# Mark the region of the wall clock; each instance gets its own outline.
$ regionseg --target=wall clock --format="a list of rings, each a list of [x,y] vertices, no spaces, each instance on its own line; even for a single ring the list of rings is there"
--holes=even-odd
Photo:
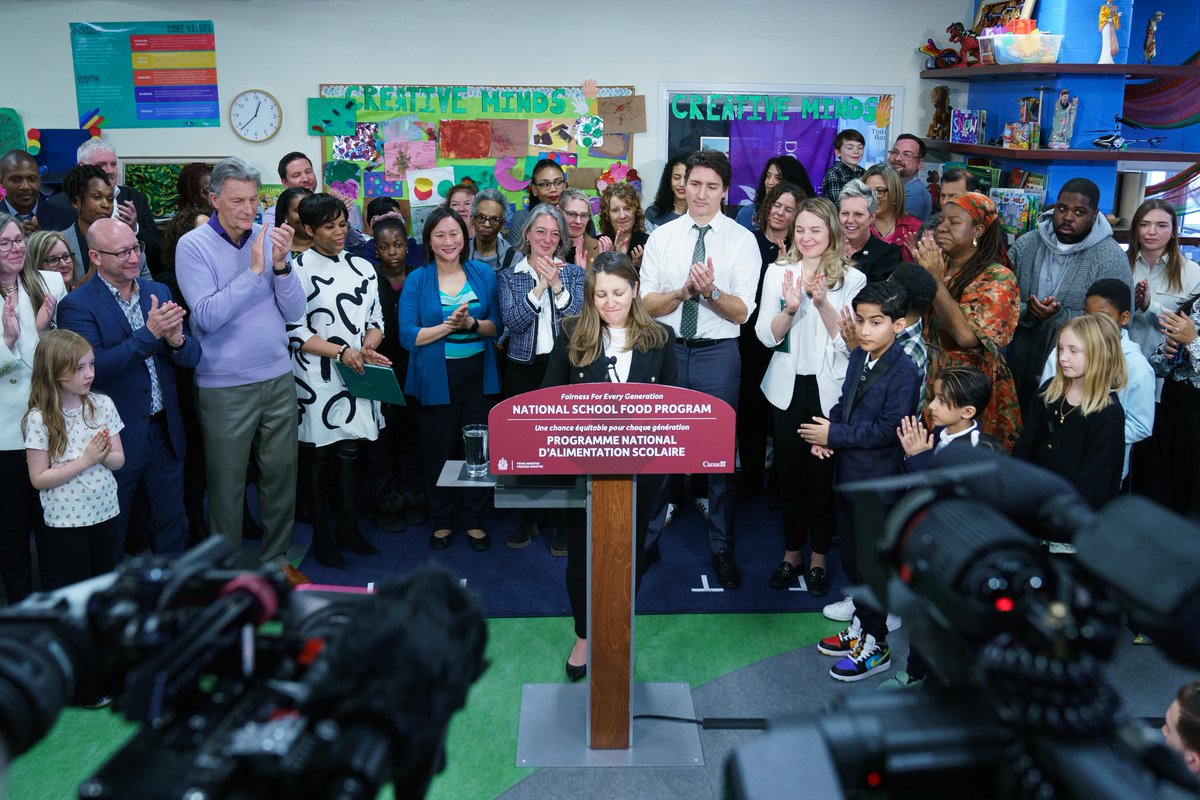
[[[282,121],[282,110],[279,101],[270,93],[260,89],[251,89],[239,93],[231,102],[228,115],[229,124],[236,134],[247,141],[260,142],[269,140],[279,131]]]

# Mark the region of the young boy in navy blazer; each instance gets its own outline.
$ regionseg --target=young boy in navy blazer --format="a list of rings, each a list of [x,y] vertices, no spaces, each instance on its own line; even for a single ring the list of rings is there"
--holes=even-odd
[[[915,416],[904,419],[896,432],[905,454],[904,466],[908,472],[927,470],[934,455],[948,445],[959,441],[1004,453],[1003,447],[998,441],[981,430],[976,415],[988,406],[992,392],[992,381],[978,369],[963,364],[944,368],[934,381],[933,397],[929,405],[929,415],[934,426],[932,432],[927,432],[922,422]]]
[[[913,361],[895,344],[897,334],[907,326],[908,295],[903,288],[890,282],[869,283],[852,301],[860,346],[851,353],[839,403],[831,409],[829,421],[815,416],[813,423],[800,426],[801,436],[813,446],[814,456],[835,458],[835,484],[892,476],[902,471],[903,451],[895,433],[902,419],[914,413],[922,383]],[[819,649],[828,655],[845,656],[830,670],[832,678],[842,681],[855,681],[891,667],[886,638],[886,614],[863,606],[845,633],[860,625],[860,635],[823,641]],[[848,579],[857,584],[853,503],[839,491],[835,498],[840,551]],[[885,497],[885,505],[895,504],[897,497]]]

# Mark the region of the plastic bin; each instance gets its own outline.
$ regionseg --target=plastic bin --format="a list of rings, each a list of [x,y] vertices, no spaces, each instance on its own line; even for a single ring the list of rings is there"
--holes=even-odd
[[[1056,63],[1063,38],[1061,34],[1036,33],[1028,34],[1019,34],[1006,33],[996,36],[980,37],[981,44],[985,39],[991,40],[992,47],[997,64]]]

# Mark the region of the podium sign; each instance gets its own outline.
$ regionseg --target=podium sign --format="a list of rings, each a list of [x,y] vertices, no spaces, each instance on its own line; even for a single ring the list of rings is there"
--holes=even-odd
[[[655,384],[590,383],[544,388],[499,402],[489,413],[489,443],[490,471],[496,475],[565,475],[678,474],[734,471],[735,411],[724,401],[694,390]]]

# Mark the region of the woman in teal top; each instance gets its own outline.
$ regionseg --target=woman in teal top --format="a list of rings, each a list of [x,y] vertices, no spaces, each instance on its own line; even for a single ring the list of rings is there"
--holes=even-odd
[[[404,392],[418,398],[417,413],[427,492],[435,529],[429,544],[436,550],[447,549],[457,526],[466,530],[471,548],[479,552],[490,547],[490,538],[482,527],[483,517],[491,499],[491,488],[456,489],[436,486],[445,461],[461,457],[462,427],[469,424],[486,424],[488,413],[501,389],[495,343],[502,330],[494,271],[485,263],[466,259],[467,228],[461,217],[452,209],[438,208],[427,219],[423,234],[424,253],[434,260],[411,273],[405,281],[399,305],[400,343],[412,353]]]

